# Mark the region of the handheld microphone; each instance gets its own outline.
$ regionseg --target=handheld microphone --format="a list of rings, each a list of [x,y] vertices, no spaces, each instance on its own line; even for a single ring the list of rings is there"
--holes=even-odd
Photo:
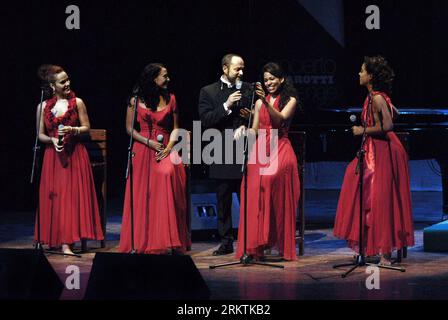
[[[162,134],[159,134],[157,137],[157,141],[163,145],[163,141],[164,137]]]
[[[164,144],[163,143],[164,136],[162,134],[158,134],[160,135],[157,135],[157,142],[161,144],[162,144],[163,148],[165,148]],[[160,160],[157,160],[157,162],[160,162]]]
[[[237,91],[241,90],[243,82],[241,80],[237,79],[235,82],[235,87]],[[238,107],[240,106],[240,102],[241,100],[242,99],[238,100],[236,106]]]
[[[62,142],[63,136],[64,135],[58,134],[58,141],[57,145],[62,147],[63,141]],[[61,123],[58,127],[59,130],[63,129],[64,127],[63,123],[62,125]]]
[[[258,86],[262,86],[262,83],[257,81],[258,82],[254,82],[252,83],[253,89],[252,89],[255,93],[255,97],[258,98],[258,94],[256,93],[257,87]]]
[[[357,119],[356,115],[352,114],[351,116],[350,114],[350,120],[352,123],[356,123]]]
[[[238,79],[238,80],[235,81],[235,88],[238,90],[240,90],[242,87],[243,82],[242,81]]]

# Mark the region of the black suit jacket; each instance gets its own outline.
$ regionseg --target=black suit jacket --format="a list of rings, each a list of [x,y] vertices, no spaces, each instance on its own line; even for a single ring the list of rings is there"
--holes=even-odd
[[[235,87],[230,88],[220,80],[210,85],[203,87],[200,92],[198,110],[203,129],[215,128],[221,131],[223,140],[223,155],[225,154],[224,129],[236,129],[242,125],[247,125],[248,120],[239,116],[240,109],[245,108],[250,108],[252,97],[253,88],[250,84],[243,82],[241,89],[242,97],[237,107],[236,103],[231,109],[232,111],[229,116],[223,106],[230,95],[236,91]],[[223,159],[223,164],[211,164],[209,170],[209,177],[217,179],[240,179],[242,175],[241,172],[241,164],[225,164]],[[233,143],[234,162],[236,157],[235,150],[235,144]]]

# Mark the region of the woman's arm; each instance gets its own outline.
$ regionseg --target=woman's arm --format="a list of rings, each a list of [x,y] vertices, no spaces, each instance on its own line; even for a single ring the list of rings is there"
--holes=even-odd
[[[167,157],[170,153],[177,141],[175,140],[171,140],[170,138],[170,140],[165,148],[157,153],[156,161],[160,161]],[[179,117],[177,112],[173,112],[173,132],[179,129]],[[171,139],[171,134],[170,137]]]
[[[251,130],[249,130],[249,133],[256,135],[258,134],[259,124],[259,116],[260,110],[262,106],[262,102],[261,99],[258,99],[255,104],[254,109],[254,115],[253,122]]]
[[[37,107],[36,118],[36,129],[38,133],[38,137],[39,141],[43,143],[48,144],[52,143],[52,139],[45,133],[44,116],[43,111],[45,108],[46,102],[43,102],[43,105],[39,104]]]
[[[36,119],[36,127],[38,134],[38,138],[40,142],[47,144],[53,144],[54,147],[57,152],[61,152],[63,150],[63,146],[59,146],[58,144],[58,140],[57,138],[48,136],[45,132],[44,116],[43,111],[44,113],[46,103],[44,101],[43,105],[39,104],[37,108]]]
[[[260,98],[263,103],[266,107],[269,114],[272,122],[275,126],[279,127],[283,124],[291,120],[294,115],[297,104],[297,98],[291,97],[287,104],[281,111],[277,111],[274,107],[272,103],[266,99],[265,93],[261,85],[257,85],[256,92]]]
[[[58,130],[58,134],[64,136],[67,134],[72,134],[77,135],[81,134],[88,133],[90,129],[90,124],[87,112],[87,108],[82,99],[78,98],[76,98],[76,104],[77,110],[79,117],[80,125],[79,127],[65,126],[62,128]]]
[[[173,131],[179,129],[179,118],[178,113],[173,113]],[[171,150],[176,143],[178,141],[172,141],[170,140],[166,148],[170,150],[171,152]]]
[[[272,121],[274,125],[279,127],[291,120],[295,112],[296,106],[297,106],[297,102],[296,98],[293,97],[292,96],[286,105],[280,112],[275,109],[273,105],[265,99],[265,105]]]
[[[90,129],[90,123],[85,103],[81,99],[77,98],[77,107],[80,123],[81,126],[76,128],[75,132],[77,133],[75,134],[81,134],[88,133]]]

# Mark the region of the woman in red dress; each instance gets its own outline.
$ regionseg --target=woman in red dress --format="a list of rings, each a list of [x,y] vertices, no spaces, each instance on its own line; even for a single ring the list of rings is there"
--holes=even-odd
[[[381,255],[380,264],[391,265],[390,257],[393,250],[414,245],[413,225],[408,164],[408,157],[406,151],[393,131],[393,119],[397,112],[389,97],[394,74],[387,62],[382,56],[375,57],[365,57],[360,73],[360,84],[368,89],[368,95],[365,100],[361,117],[362,122],[367,124],[366,131],[363,190],[364,253],[368,256]],[[337,209],[334,231],[336,237],[347,240],[350,247],[355,251],[359,251],[359,176],[356,169],[358,161],[356,157],[348,166],[345,174]],[[364,126],[354,126],[352,129],[355,136],[363,135]]]
[[[39,141],[46,144],[41,177],[39,199],[41,242],[55,248],[62,245],[62,251],[67,254],[73,254],[71,246],[82,239],[103,240],[103,236],[92,172],[88,154],[83,144],[79,143],[78,135],[90,132],[90,124],[85,104],[81,99],[76,97],[74,93],[70,88],[70,81],[67,74],[61,67],[53,65],[44,65],[39,68],[38,74],[43,84],[47,99],[43,104],[38,106],[37,119],[39,134]],[[63,136],[62,145],[58,145],[58,136]],[[37,241],[37,224],[36,222],[35,235]]]
[[[296,215],[300,194],[300,185],[297,159],[288,136],[288,129],[297,107],[297,94],[293,86],[289,84],[280,65],[273,63],[268,63],[263,68],[264,84],[268,92],[267,97],[260,83],[257,85],[256,92],[260,99],[256,101],[253,125],[248,134],[258,135],[256,142],[251,148],[247,170],[247,253],[255,259],[263,258],[265,249],[275,248],[285,260],[297,260],[295,239],[296,221]],[[244,251],[244,179],[241,189],[240,219],[236,257],[240,259]],[[245,129],[239,128],[235,135],[237,140]]]
[[[175,143],[174,139],[170,139],[170,135],[178,129],[178,112],[175,96],[169,93],[167,88],[169,79],[167,70],[163,64],[153,63],[146,66],[136,86],[136,90],[139,98],[137,109],[137,121],[140,126],[140,132],[132,128],[132,118],[134,114],[135,100],[131,99],[127,112],[126,126],[128,134],[133,134],[134,141],[133,150],[135,155],[133,159],[134,249],[139,253],[157,254],[176,253],[184,253],[191,244],[187,224],[186,175],[185,170],[177,152],[171,150]],[[128,178],[126,190],[119,252],[131,252],[130,182]],[[156,141],[159,135],[163,135],[163,144]]]

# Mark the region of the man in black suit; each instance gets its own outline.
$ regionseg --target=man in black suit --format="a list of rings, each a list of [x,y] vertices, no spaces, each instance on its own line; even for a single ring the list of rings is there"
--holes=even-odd
[[[242,175],[241,171],[242,163],[236,163],[236,156],[241,157],[242,155],[235,155],[235,145],[234,141],[226,143],[224,131],[228,129],[234,130],[243,125],[247,125],[247,117],[249,119],[251,99],[251,88],[250,84],[242,82],[244,66],[244,61],[239,55],[233,54],[226,54],[222,60],[222,66],[223,74],[219,81],[202,88],[200,92],[198,109],[203,129],[215,128],[221,132],[223,140],[222,158],[223,158],[222,164],[215,163],[210,165],[209,170],[209,178],[217,180],[217,187],[218,225],[218,232],[221,239],[221,244],[218,250],[214,251],[213,255],[221,255],[228,254],[233,252],[232,208],[232,193],[235,192],[239,193]],[[233,152],[233,163],[229,164],[224,158],[226,152]],[[225,149],[226,144],[233,146],[233,150]]]

